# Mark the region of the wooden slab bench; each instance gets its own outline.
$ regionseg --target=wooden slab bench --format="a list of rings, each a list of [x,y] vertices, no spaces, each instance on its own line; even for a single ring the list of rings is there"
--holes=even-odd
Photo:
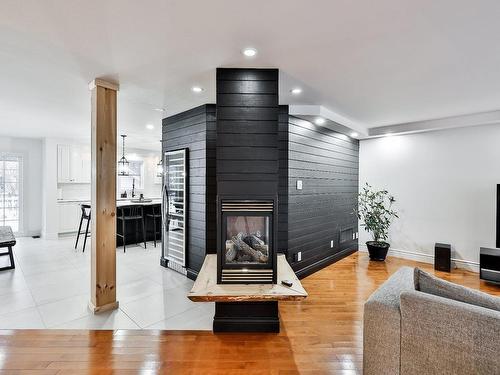
[[[9,256],[10,260],[10,266],[0,268],[0,271],[14,269],[15,267],[13,252],[12,247],[16,244],[16,240],[13,234],[11,227],[7,226],[0,226],[0,248],[6,248],[9,250],[6,252],[0,253],[0,256]]]
[[[216,308],[213,325],[213,332],[279,332],[279,318],[278,301],[298,301],[307,297],[307,293],[296,276],[283,254],[279,254],[277,260],[277,284],[217,284],[217,254],[210,254],[205,257],[203,265],[191,290],[188,294],[189,299],[196,302],[215,302]],[[281,283],[282,279],[292,281],[293,285],[289,288]]]

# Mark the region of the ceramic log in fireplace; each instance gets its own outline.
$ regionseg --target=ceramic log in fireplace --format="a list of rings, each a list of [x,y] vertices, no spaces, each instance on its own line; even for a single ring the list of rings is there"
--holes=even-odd
[[[268,284],[276,283],[276,233],[275,229],[276,211],[276,198],[255,200],[219,199],[218,218],[218,227],[220,232],[218,236],[218,283],[232,283],[247,284],[251,283]]]

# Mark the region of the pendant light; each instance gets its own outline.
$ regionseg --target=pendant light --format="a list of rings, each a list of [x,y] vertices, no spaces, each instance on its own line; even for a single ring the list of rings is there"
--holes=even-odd
[[[122,139],[122,156],[118,162],[118,174],[121,176],[128,176],[129,174],[129,163],[125,157],[125,139],[128,135],[121,135]]]
[[[163,175],[163,163],[162,156],[156,166],[156,176],[158,177],[162,177]],[[160,152],[162,152],[161,156],[163,153],[163,151]],[[160,142],[161,143],[162,143],[161,139]]]

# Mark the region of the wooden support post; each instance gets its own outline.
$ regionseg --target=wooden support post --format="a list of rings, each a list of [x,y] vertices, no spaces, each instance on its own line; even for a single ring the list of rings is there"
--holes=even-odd
[[[91,140],[92,157],[91,198],[91,221],[92,225],[91,248],[91,295],[89,306],[94,313],[110,310],[118,308],[118,302],[116,298],[116,185],[117,125],[117,97],[118,85],[98,79],[96,79],[89,84],[92,99]]]

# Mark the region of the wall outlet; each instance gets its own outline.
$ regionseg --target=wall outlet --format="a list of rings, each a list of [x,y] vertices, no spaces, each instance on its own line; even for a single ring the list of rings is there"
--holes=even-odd
[[[355,235],[355,239],[358,239],[359,237],[359,232],[356,232]]]
[[[296,186],[297,190],[302,190],[303,186],[302,180],[297,180],[296,182]]]
[[[334,246],[334,242],[332,239],[330,244],[331,248],[335,247]]]
[[[303,259],[302,258],[301,252],[297,252],[295,255],[295,259],[298,263],[299,262]]]

